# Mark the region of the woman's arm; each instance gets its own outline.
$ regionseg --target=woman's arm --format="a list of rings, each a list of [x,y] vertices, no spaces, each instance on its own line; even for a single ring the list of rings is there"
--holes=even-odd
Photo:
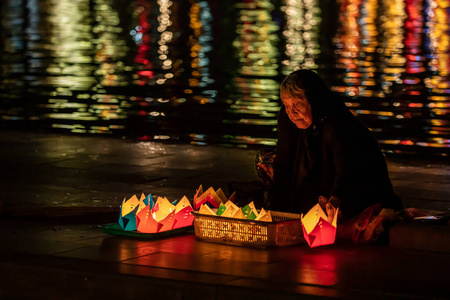
[[[291,176],[290,172],[292,172],[293,145],[294,133],[295,131],[293,127],[295,126],[289,119],[284,109],[283,105],[279,113],[278,122],[278,136],[276,152],[277,154],[274,164],[274,181],[286,182],[284,179]]]
[[[354,187],[357,183],[358,175],[355,165],[358,158],[358,154],[355,150],[356,140],[358,137],[355,132],[343,119],[336,118],[324,124],[322,132],[323,143],[322,144],[325,162],[323,167],[329,169],[323,171],[329,173],[329,180],[331,181],[330,194],[327,196],[334,207],[340,207],[344,215],[352,214],[352,203],[348,203],[354,199],[351,195],[354,191]]]
[[[272,197],[271,209],[282,210],[288,207],[290,187],[292,180],[293,164],[294,148],[296,140],[295,136],[296,128],[294,124],[289,119],[285,111],[284,106],[282,106],[278,118],[278,138],[276,152],[276,157],[274,163],[274,174],[273,183],[270,189],[270,193]]]

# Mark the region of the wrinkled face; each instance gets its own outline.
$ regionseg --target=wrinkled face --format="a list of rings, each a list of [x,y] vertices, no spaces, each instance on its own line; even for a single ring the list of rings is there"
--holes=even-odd
[[[285,106],[286,113],[291,121],[300,129],[305,129],[309,127],[312,123],[312,116],[311,107],[304,94],[291,95],[293,94],[282,90],[280,94],[282,102]]]

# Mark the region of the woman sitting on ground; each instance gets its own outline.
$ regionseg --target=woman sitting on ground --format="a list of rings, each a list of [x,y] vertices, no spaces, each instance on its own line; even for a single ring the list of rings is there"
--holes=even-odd
[[[366,209],[375,205],[379,208],[390,208],[396,211],[403,210],[400,198],[394,193],[384,157],[374,136],[368,128],[358,121],[341,100],[331,93],[320,77],[315,72],[308,70],[298,70],[287,76],[281,85],[280,93],[282,104],[278,119],[278,140],[276,153],[266,152],[257,158],[257,171],[268,189],[270,197],[270,209],[283,212],[306,213],[317,203],[320,196],[342,212],[342,220],[349,220],[356,217]],[[270,163],[273,158],[273,171]]]

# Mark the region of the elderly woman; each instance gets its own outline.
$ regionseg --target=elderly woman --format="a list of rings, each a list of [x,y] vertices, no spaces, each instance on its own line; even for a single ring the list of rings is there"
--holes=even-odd
[[[279,113],[278,124],[278,140],[276,153],[265,153],[257,158],[257,171],[269,189],[270,199],[270,209],[280,211],[306,213],[318,202],[319,196],[340,209],[344,220],[356,217],[369,207],[376,205],[380,208],[391,208],[395,210],[402,210],[401,200],[394,192],[383,155],[375,138],[368,128],[356,119],[341,100],[332,94],[318,75],[311,70],[298,70],[287,76],[281,85],[280,94],[283,105]],[[264,157],[273,158],[273,173],[269,162],[263,161]]]

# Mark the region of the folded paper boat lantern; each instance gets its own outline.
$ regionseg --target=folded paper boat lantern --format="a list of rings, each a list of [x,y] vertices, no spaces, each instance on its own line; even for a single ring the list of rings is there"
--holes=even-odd
[[[255,220],[258,221],[272,222],[272,216],[270,211],[267,211],[267,212],[262,208],[259,214],[256,218]]]
[[[338,210],[337,208],[333,217],[331,223],[327,221],[328,217],[327,216],[321,207],[320,204],[316,204],[305,216],[301,215],[301,219],[304,237],[310,247],[315,247],[325,245],[333,244],[335,241],[337,225],[337,220]]]
[[[248,219],[253,220],[257,218],[258,214],[258,213],[255,207],[253,202],[251,202],[251,203],[247,205],[242,208],[242,211],[246,219]]]
[[[225,203],[225,211],[220,215],[223,217],[232,217],[239,211],[239,207],[235,205],[235,204],[230,201]]]

